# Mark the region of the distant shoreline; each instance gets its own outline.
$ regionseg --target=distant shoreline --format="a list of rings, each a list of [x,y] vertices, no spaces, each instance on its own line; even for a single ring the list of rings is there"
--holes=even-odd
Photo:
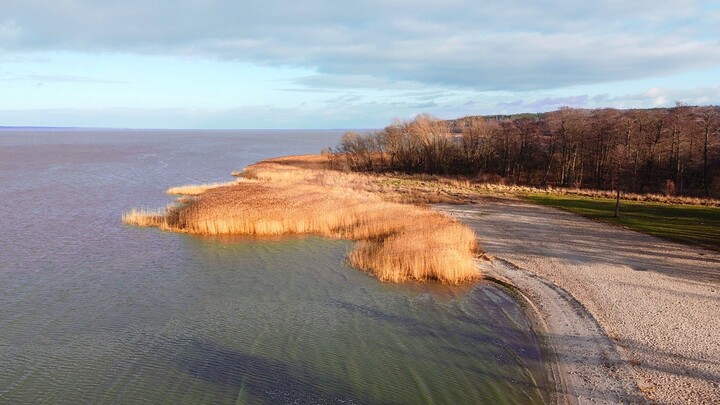
[[[245,132],[249,131],[270,132],[308,132],[329,131],[333,132],[348,131],[371,131],[378,130],[378,128],[208,128],[146,128],[122,127],[84,127],[62,126],[57,127],[51,126],[0,126],[0,131],[11,131],[16,130],[20,131],[31,130],[38,130],[81,131],[79,132],[94,131],[167,131],[190,132]]]

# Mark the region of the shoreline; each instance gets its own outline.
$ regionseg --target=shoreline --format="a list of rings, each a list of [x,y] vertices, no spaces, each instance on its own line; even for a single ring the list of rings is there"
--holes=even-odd
[[[547,399],[549,404],[560,404],[571,403],[566,394],[570,388],[566,382],[567,378],[557,362],[557,349],[550,337],[550,331],[544,315],[529,296],[510,279],[492,265],[495,259],[491,259],[487,264],[478,261],[478,266],[482,269],[485,275],[484,281],[494,284],[498,288],[506,292],[522,309],[525,316],[530,322],[530,329],[538,343],[542,357],[544,380],[549,384],[541,391],[543,398]]]
[[[300,155],[264,160],[249,166],[242,172],[231,173],[237,179],[231,182],[173,187],[167,190],[167,194],[179,196],[176,205],[157,211],[132,211],[124,215],[123,222],[139,226],[156,226],[169,231],[214,235],[233,234],[264,235],[254,230],[248,232],[243,229],[236,233],[232,227],[229,232],[199,232],[179,227],[168,220],[177,221],[182,208],[195,206],[204,199],[211,201],[210,206],[215,207],[226,205],[228,196],[233,196],[232,200],[243,200],[249,194],[257,193],[257,187],[276,185],[265,192],[271,195],[278,193],[282,194],[286,188],[320,184],[324,189],[323,193],[332,193],[334,187],[341,185],[355,189],[361,193],[371,192],[391,203],[417,209],[417,203],[453,201],[447,198],[437,199],[427,193],[405,195],[371,184],[377,178],[370,176],[343,173],[333,170],[328,170],[327,161],[320,162],[316,156],[304,156]],[[489,257],[484,254],[470,262],[481,279],[485,279],[485,274],[492,275],[485,281],[506,292],[521,308],[530,323],[530,331],[537,341],[543,362],[537,378],[541,378],[543,382],[537,387],[543,398],[552,403],[563,403],[568,402],[560,399],[566,389],[563,385],[559,385],[563,378],[559,368],[551,361],[546,361],[556,355],[556,351],[546,337],[547,326],[542,315],[527,296],[511,282],[503,283],[492,267],[481,265],[489,262]],[[221,211],[214,210],[215,214],[226,220],[236,215],[233,211],[246,212],[246,207],[242,205],[235,205]],[[439,213],[428,207],[424,207],[428,212],[444,216],[456,223],[452,215]],[[269,234],[279,236],[286,233],[301,234],[305,232],[280,232]],[[289,161],[287,165],[277,168],[277,162]],[[265,206],[265,209],[273,210],[274,206]],[[235,189],[242,189],[242,194],[238,194]],[[473,242],[478,237],[473,233]],[[318,233],[322,236],[335,236]],[[421,227],[417,231],[425,231]]]
[[[460,206],[436,205],[436,209],[451,214],[474,229],[485,249],[495,260],[480,264],[484,272],[516,287],[530,302],[530,309],[537,312],[547,327],[547,336],[556,356],[554,372],[558,373],[559,403],[705,403],[712,403],[720,399],[720,369],[720,327],[715,320],[720,310],[720,255],[711,251],[677,244],[625,229],[583,218],[571,213],[509,199],[485,198],[477,204]]]
[[[401,190],[383,183],[376,177],[333,170],[330,160],[313,154],[264,160],[247,167],[241,176],[248,180],[173,191],[187,199],[176,207],[139,217],[162,229],[203,234],[227,234],[272,235],[304,233],[347,238],[350,224],[308,228],[300,210],[288,224],[284,206],[304,206],[334,199],[345,202],[314,210],[312,216],[330,209],[339,219],[356,213],[339,210],[337,206],[380,204],[378,214],[398,204],[411,209],[412,204],[437,204],[427,211],[455,218],[450,220],[471,228],[486,253],[471,265],[477,272],[512,293],[527,314],[546,360],[546,379],[554,385],[547,393],[555,403],[685,403],[682,399],[708,404],[720,396],[716,380],[720,380],[720,372],[712,368],[720,362],[720,325],[713,324],[713,315],[720,312],[720,271],[713,265],[720,262],[719,254],[665,241],[629,230],[586,219],[571,213],[505,198],[485,197],[470,204],[460,198],[436,194],[433,190]],[[394,239],[384,228],[399,216],[394,207],[391,214],[372,215],[372,227],[381,226],[381,241]],[[417,250],[422,228],[395,225]],[[436,276],[387,276],[374,272],[382,281],[427,280]],[[362,240],[378,232],[373,230],[367,236],[351,237],[373,254],[379,251]],[[269,210],[272,215],[248,224],[246,216]],[[429,245],[420,249],[431,256],[434,250]],[[268,205],[265,195],[281,201]],[[255,206],[243,202],[253,195]],[[436,205],[451,201],[465,205]],[[405,218],[403,223],[414,223],[418,219]],[[678,306],[678,295],[688,301]],[[682,328],[672,327],[681,318]],[[367,272],[369,267],[353,263]]]
[[[565,291],[549,282],[502,259],[494,259],[490,262],[478,264],[486,275],[487,280],[498,284],[511,291],[532,323],[532,328],[540,343],[547,377],[554,383],[547,394],[551,404],[578,404],[591,403],[606,404],[647,402],[641,396],[612,341],[602,330],[600,326],[581,304]],[[589,364],[585,361],[589,357],[604,360]]]

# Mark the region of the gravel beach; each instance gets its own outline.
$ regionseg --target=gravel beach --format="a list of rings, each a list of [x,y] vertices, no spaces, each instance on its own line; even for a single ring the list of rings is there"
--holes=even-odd
[[[507,199],[488,198],[477,204],[459,206],[439,205],[434,207],[451,214],[474,229],[483,248],[496,259],[481,265],[492,275],[507,279],[524,293],[546,324],[546,331],[557,354],[556,364],[563,387],[559,397],[561,402],[578,403],[618,403],[711,404],[720,402],[720,253],[670,242],[554,209]]]

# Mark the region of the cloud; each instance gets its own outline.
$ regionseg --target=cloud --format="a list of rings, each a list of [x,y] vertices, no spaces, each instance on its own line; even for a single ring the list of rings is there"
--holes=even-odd
[[[713,87],[702,87],[686,89],[672,89],[653,87],[641,92],[621,95],[612,97],[607,94],[599,94],[592,97],[584,94],[560,97],[544,97],[497,102],[493,105],[488,103],[483,104],[482,108],[491,113],[495,111],[506,113],[539,112],[552,111],[564,106],[579,108],[604,108],[608,107],[625,109],[629,108],[672,107],[677,101],[687,105],[720,105],[720,86]]]
[[[649,105],[656,107],[668,107],[680,102],[686,105],[720,105],[720,86],[712,86],[708,87],[703,87],[680,89],[674,89],[654,87],[643,92],[614,97],[605,99],[605,102],[621,108],[643,108]]]
[[[505,102],[500,102],[495,105],[502,110],[504,110],[510,108],[522,108],[526,105],[524,100],[513,100],[515,101]]]
[[[14,20],[10,19],[6,19],[0,22],[0,43],[5,43],[17,41],[21,33],[19,28],[17,24]]]
[[[588,95],[576,95],[578,96],[545,98],[526,104],[523,106],[531,111],[546,111],[564,106],[582,107],[588,105]]]
[[[508,102],[500,102],[496,104],[497,108],[505,112],[538,112],[554,110],[564,106],[568,106],[578,108],[582,108],[589,105],[589,97],[586,95],[574,95],[576,96],[558,97],[545,97],[538,99],[529,101],[523,100],[516,100]]]
[[[645,96],[650,97],[657,97],[662,95],[666,93],[664,89],[656,87],[654,87],[647,90],[644,94]]]
[[[15,74],[9,73],[4,75],[0,75],[0,81],[26,81],[42,83],[76,83],[99,84],[122,84],[127,82],[116,80],[99,79],[90,77],[71,75],[53,75],[31,74]]]
[[[421,89],[423,86],[416,82],[402,81],[395,81],[377,77],[361,74],[350,75],[340,74],[317,74],[319,75],[306,76],[295,79],[294,83],[301,86],[317,89],[345,89],[352,88],[357,89],[394,90],[412,90]]]
[[[426,111],[432,105],[423,105],[411,102],[383,102],[358,100],[354,102],[340,103],[330,103],[317,106],[301,105],[290,107],[281,107],[274,105],[260,105],[213,109],[203,108],[106,108],[89,109],[67,108],[12,110],[0,110],[0,121],[3,125],[20,126],[89,127],[120,128],[153,128],[178,129],[197,128],[220,129],[251,128],[259,129],[336,128],[381,128],[389,124],[394,117],[409,118]]]
[[[376,0],[350,3],[325,0],[244,2],[229,0],[201,1],[197,0],[100,2],[92,0],[68,0],[60,2],[26,0],[0,5],[0,48],[17,52],[57,50],[88,52],[117,52],[189,56],[314,69],[319,75],[298,80],[305,87],[378,88],[411,87],[417,83],[475,90],[536,90],[658,76],[720,65],[720,10],[694,0],[573,2],[555,0],[543,2],[450,0],[445,2],[397,0],[392,2]]]
[[[289,107],[281,107],[269,104],[228,108],[116,108],[76,109],[59,108],[53,109],[0,110],[0,121],[7,125],[97,127],[176,128],[382,128],[396,118],[409,119],[420,113],[426,112],[441,118],[453,118],[470,115],[485,114],[502,114],[551,111],[563,106],[586,108],[645,108],[656,102],[665,102],[660,106],[671,107],[677,100],[689,105],[720,104],[720,86],[704,88],[681,89],[649,88],[643,91],[620,96],[597,95],[592,97],[582,94],[559,97],[525,94],[528,98],[503,101],[504,95],[487,96],[469,95],[441,98],[426,103],[410,97],[391,97],[378,101],[350,94],[338,97],[334,93],[318,104],[305,103]]]

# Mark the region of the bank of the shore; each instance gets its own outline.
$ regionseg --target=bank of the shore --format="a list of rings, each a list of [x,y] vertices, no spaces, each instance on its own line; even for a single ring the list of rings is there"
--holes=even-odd
[[[646,401],[639,392],[628,370],[609,337],[604,332],[597,322],[582,305],[564,290],[532,273],[518,267],[500,258],[487,262],[478,263],[489,279],[509,287],[523,307],[528,318],[532,320],[533,328],[541,343],[545,358],[546,374],[554,383],[553,391],[548,394],[549,401],[560,404],[581,404],[588,403],[597,404],[642,403]]]
[[[527,296],[546,323],[549,340],[556,351],[556,363],[562,384],[561,400],[582,403],[652,402],[672,404],[695,403],[717,403],[720,399],[720,326],[716,320],[720,309],[720,255],[710,251],[671,243],[625,229],[595,222],[569,213],[508,199],[484,199],[479,204],[460,206],[437,206],[473,228],[487,252],[495,257],[494,262],[485,264],[485,271],[507,279]]]

